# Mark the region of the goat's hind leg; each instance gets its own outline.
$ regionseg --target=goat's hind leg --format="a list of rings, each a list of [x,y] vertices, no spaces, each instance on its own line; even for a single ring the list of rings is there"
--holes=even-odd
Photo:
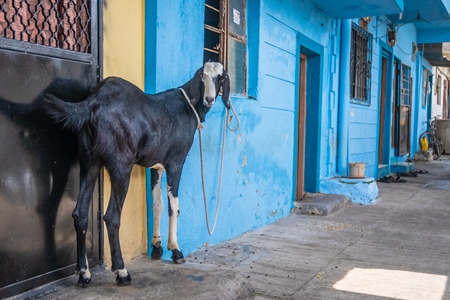
[[[89,270],[88,261],[86,254],[86,234],[88,226],[89,213],[89,209],[96,181],[100,171],[101,167],[100,165],[94,165],[90,167],[83,166],[83,162],[80,165],[80,192],[75,209],[72,214],[77,237],[77,257],[76,272],[79,276],[78,284],[83,287],[90,283],[92,277]]]
[[[124,265],[121,251],[119,235],[120,223],[121,214],[126,195],[128,190],[132,167],[132,163],[128,166],[118,166],[109,172],[111,180],[111,195],[107,210],[104,218],[108,232],[109,241],[111,250],[112,270],[117,276],[115,281],[118,285],[123,286],[131,284],[131,277]]]
[[[161,177],[165,169],[161,168],[159,169],[150,169],[151,175],[151,183],[153,203],[153,225],[152,246],[151,259],[158,260],[162,258],[163,250],[161,243],[160,224],[163,206],[161,187]]]

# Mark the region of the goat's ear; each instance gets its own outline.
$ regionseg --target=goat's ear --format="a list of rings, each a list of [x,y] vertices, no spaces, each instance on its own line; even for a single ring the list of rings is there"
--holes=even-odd
[[[196,104],[201,98],[202,97],[201,92],[200,82],[202,78],[203,70],[203,68],[199,68],[201,69],[197,70],[190,82],[190,100],[192,105],[196,105]]]
[[[230,109],[231,105],[230,104],[230,82],[229,77],[225,70],[224,69],[220,80],[220,81],[222,88],[222,100],[227,109]]]

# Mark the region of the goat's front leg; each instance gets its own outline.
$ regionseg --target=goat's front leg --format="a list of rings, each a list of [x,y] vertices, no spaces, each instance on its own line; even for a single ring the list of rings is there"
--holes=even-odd
[[[151,183],[153,202],[153,226],[152,247],[151,258],[157,260],[162,259],[163,249],[161,245],[161,241],[160,224],[163,207],[162,195],[161,190],[161,179],[164,171],[163,167],[158,169],[150,169],[151,173]]]
[[[167,188],[169,204],[168,210],[169,214],[169,230],[168,249],[172,251],[172,259],[174,263],[179,264],[186,263],[182,253],[179,248],[177,240],[177,219],[179,215],[179,208],[178,191],[179,183],[181,175],[181,167],[175,168],[176,172],[171,172],[168,168],[167,173]]]
[[[121,286],[131,284],[131,277],[124,265],[120,244],[119,234],[121,213],[129,185],[132,166],[132,163],[131,166],[120,166],[114,169],[114,172],[109,171],[111,182],[111,187],[112,187],[110,199],[106,213],[104,218],[108,232],[108,236],[111,250],[112,270],[117,276],[116,279],[117,284]]]

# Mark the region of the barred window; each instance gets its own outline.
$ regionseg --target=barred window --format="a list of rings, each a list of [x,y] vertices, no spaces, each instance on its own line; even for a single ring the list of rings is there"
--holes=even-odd
[[[245,0],[205,0],[204,43],[204,62],[212,61],[222,63],[230,76],[230,82],[231,92],[237,94],[246,94],[246,81],[247,77],[246,72],[246,47],[247,43],[246,30],[246,13]]]
[[[350,94],[352,102],[364,104],[370,104],[371,76],[372,52],[372,35],[354,23],[352,23],[351,42],[350,74]]]
[[[427,104],[427,100],[429,88],[429,79],[428,70],[425,68],[423,68],[422,77],[423,75],[422,82],[422,106],[426,106]]]
[[[90,0],[4,0],[0,2],[0,38],[6,38],[57,48],[86,53],[90,53],[91,49],[90,32],[90,25],[91,21],[90,10]]]
[[[411,68],[408,66],[402,63],[401,68],[401,97],[400,101],[401,101],[400,105],[411,105],[411,99],[412,95],[411,93],[412,83]]]

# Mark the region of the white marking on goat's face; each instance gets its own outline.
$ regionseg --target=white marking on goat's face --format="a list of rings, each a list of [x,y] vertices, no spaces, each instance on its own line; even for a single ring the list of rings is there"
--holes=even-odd
[[[203,104],[208,107],[212,107],[214,105],[216,96],[217,96],[218,92],[216,89],[217,85],[218,76],[223,74],[223,67],[221,63],[206,62],[203,69],[202,79],[204,86]]]

